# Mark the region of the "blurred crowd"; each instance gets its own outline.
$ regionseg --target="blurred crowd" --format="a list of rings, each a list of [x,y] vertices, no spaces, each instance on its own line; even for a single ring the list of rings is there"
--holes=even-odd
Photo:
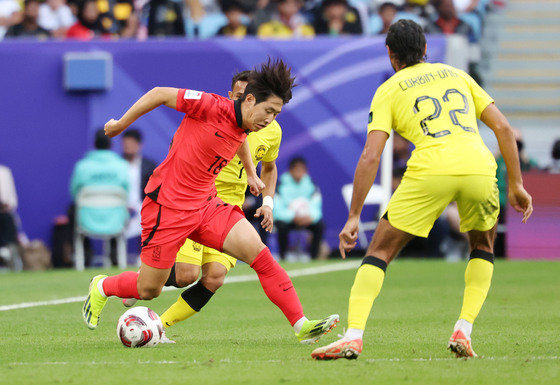
[[[470,42],[477,42],[482,35],[485,13],[504,4],[497,0],[255,0],[18,0],[0,0],[0,38],[48,38],[89,40],[95,38],[120,39],[144,39],[148,37],[183,37],[203,39],[216,36],[227,36],[238,38],[252,35],[264,38],[308,38],[319,35],[337,36],[346,35],[373,35],[386,33],[392,23],[403,18],[411,19],[422,25],[428,33],[464,35]]]

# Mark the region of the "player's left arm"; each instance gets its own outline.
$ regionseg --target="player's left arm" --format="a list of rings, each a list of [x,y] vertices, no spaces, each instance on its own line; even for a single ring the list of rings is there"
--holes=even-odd
[[[275,161],[267,162],[262,161],[261,179],[266,186],[262,192],[263,196],[263,203],[261,207],[256,210],[255,217],[263,216],[261,223],[262,228],[269,232],[272,232],[273,226],[273,199],[276,187],[277,177],[277,167]]]
[[[258,176],[257,174],[255,165],[253,164],[249,144],[246,138],[244,142],[238,149],[237,154],[241,161],[246,172],[247,178],[247,182],[249,186],[250,190],[253,195],[258,196],[265,187],[265,185]]]
[[[374,182],[380,162],[382,153],[389,135],[386,131],[372,130],[368,134],[364,149],[361,155],[356,168],[353,185],[353,191],[348,220],[339,235],[340,242],[339,247],[340,253],[344,259],[347,252],[356,246],[358,235],[358,223],[365,199]]]
[[[112,119],[105,124],[105,134],[111,138],[117,136],[139,118],[154,109],[162,105],[176,109],[177,97],[179,89],[170,87],[155,87],[142,96],[133,106],[129,108],[123,116],[118,120]]]

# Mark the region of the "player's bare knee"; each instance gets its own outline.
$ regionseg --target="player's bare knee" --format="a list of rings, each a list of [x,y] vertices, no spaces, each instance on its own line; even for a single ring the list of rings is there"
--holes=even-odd
[[[200,271],[200,267],[195,265],[187,264],[177,264],[175,272],[176,277],[176,282],[179,287],[185,287],[195,282],[198,278]]]
[[[201,280],[204,286],[209,290],[213,292],[215,292],[223,285],[225,278],[225,274],[224,274],[217,272],[212,272],[211,274],[205,275],[201,278]]]
[[[181,287],[185,287],[193,283],[198,279],[198,275],[199,275],[198,271],[187,270],[180,273],[176,273],[176,281],[178,286]]]
[[[150,300],[156,298],[161,294],[162,288],[160,287],[149,286],[147,287],[140,287],[138,290],[139,295],[141,300]]]

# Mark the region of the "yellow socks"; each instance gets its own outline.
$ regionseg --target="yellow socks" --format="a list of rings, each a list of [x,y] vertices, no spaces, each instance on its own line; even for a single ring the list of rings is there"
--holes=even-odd
[[[467,321],[472,324],[479,313],[488,293],[491,283],[493,272],[493,263],[494,255],[490,253],[476,249],[471,252],[470,258],[465,273],[465,286],[462,309],[459,318]]]
[[[381,289],[384,280],[387,263],[382,260],[372,256],[366,256],[357,272],[353,286],[351,290],[349,302],[348,324],[348,328],[364,330],[368,318],[374,301]]]
[[[197,313],[206,305],[213,295],[214,293],[204,286],[200,280],[198,282],[184,291],[175,303],[164,312],[161,317],[160,317],[165,328],[169,327],[188,318]]]
[[[188,318],[197,313],[194,309],[192,309],[182,297],[183,296],[179,296],[178,300],[165,311],[160,317],[165,328],[169,327]]]

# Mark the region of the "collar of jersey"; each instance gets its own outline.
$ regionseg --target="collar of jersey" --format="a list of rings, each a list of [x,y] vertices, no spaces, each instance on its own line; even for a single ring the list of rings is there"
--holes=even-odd
[[[236,120],[236,122],[239,128],[242,128],[242,123],[243,123],[242,119],[241,106],[241,102],[238,98],[238,100],[234,101],[234,108]]]

